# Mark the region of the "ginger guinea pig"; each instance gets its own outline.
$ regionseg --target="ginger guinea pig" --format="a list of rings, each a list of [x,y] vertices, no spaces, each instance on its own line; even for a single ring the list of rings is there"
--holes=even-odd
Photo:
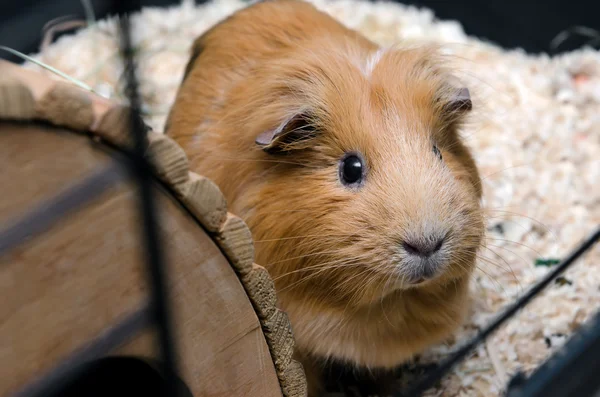
[[[192,170],[213,179],[225,195],[230,211],[244,219],[252,232],[256,248],[255,262],[267,268],[275,281],[281,308],[288,313],[293,329],[298,356],[304,364],[312,395],[318,388],[317,378],[313,378],[313,363],[330,360],[374,368],[389,368],[401,364],[434,343],[442,342],[460,324],[467,310],[468,286],[484,231],[483,218],[480,206],[481,182],[474,160],[460,138],[461,123],[472,105],[467,89],[458,85],[436,50],[428,47],[383,49],[307,3],[296,0],[272,0],[254,4],[233,14],[197,38],[165,130],[186,150]]]

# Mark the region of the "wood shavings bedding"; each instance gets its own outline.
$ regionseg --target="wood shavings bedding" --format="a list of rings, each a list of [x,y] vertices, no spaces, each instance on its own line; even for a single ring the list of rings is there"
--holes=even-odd
[[[484,203],[488,216],[487,247],[482,249],[473,287],[474,299],[471,319],[457,335],[454,343],[459,343],[489,322],[495,314],[548,272],[548,267],[534,265],[537,258],[562,258],[600,223],[600,90],[600,51],[585,49],[558,56],[530,55],[518,50],[509,51],[466,35],[458,22],[436,20],[431,11],[385,2],[370,3],[359,0],[311,0],[318,7],[383,46],[399,42],[416,43],[428,41],[444,44],[470,88],[476,109],[465,133],[468,144],[472,147],[484,179]],[[596,247],[564,275],[565,280],[552,286],[468,359],[438,389],[430,391],[429,396],[498,396],[510,376],[518,369],[532,370],[542,362],[600,307],[600,248]],[[147,122],[160,131],[181,79],[192,41],[215,23],[248,3],[238,0],[223,0],[197,6],[188,1],[170,8],[146,8],[133,19],[133,39],[140,56],[139,74]],[[114,19],[107,19],[55,42],[35,57],[90,85],[105,95],[122,99],[121,65],[117,57],[116,25]],[[431,349],[422,360],[435,360],[456,347],[451,343]]]

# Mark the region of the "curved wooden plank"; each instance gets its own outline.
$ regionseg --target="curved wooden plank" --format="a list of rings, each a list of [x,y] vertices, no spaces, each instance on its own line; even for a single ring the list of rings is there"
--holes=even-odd
[[[285,316],[275,310],[276,293],[267,271],[252,264],[254,252],[251,234],[244,222],[232,214],[227,213],[226,201],[219,189],[212,181],[189,171],[188,159],[174,141],[159,133],[149,132],[150,147],[146,155],[154,165],[156,176],[169,186],[185,206],[219,246],[223,254],[234,267],[259,318],[263,333],[267,340],[272,362],[278,363],[275,367],[283,394],[287,397],[300,397],[306,395],[306,379],[301,365],[290,358],[294,343],[291,327]],[[39,119],[73,129],[88,131],[93,134],[95,142],[108,142],[122,148],[131,147],[131,137],[129,133],[130,109],[126,106],[112,102],[73,85],[20,67],[5,61],[0,61],[0,76],[8,76],[0,79],[0,118],[28,120]],[[149,352],[150,338],[146,335],[127,347]],[[20,101],[16,108],[10,104],[11,97],[18,97]],[[65,157],[82,155],[76,152],[63,150]],[[19,205],[21,201],[16,200],[6,205]],[[64,117],[75,113],[78,117]],[[282,321],[273,321],[276,315]],[[52,173],[48,179],[54,179]]]
[[[107,325],[117,323],[145,301],[148,292],[142,260],[136,195],[131,184],[121,184],[51,229],[0,258],[0,284],[4,303],[0,309],[0,360],[12,364],[4,367],[0,383],[0,395],[9,395],[29,380],[45,373],[57,362],[101,333]],[[221,250],[178,202],[156,184],[161,230],[169,272],[178,351],[181,359],[182,377],[195,395],[235,396],[281,396],[281,390],[272,359],[257,316],[238,277]],[[0,166],[3,170],[0,181],[5,193],[0,196],[0,223],[14,217],[105,163],[110,157],[88,138],[68,131],[41,126],[0,123]],[[151,357],[155,356],[150,333],[139,337],[121,350]]]

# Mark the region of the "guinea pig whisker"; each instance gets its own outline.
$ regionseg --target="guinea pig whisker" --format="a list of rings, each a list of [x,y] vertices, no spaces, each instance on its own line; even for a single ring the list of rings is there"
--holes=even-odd
[[[513,269],[508,262],[497,253],[495,252],[491,249],[487,247],[484,247],[487,249],[495,255],[499,256],[507,265],[510,272],[514,278],[517,283],[519,284],[519,288],[523,288],[519,281]],[[506,250],[516,255],[526,263],[525,259],[518,255],[512,251],[500,246],[496,246],[496,247],[505,249]]]
[[[464,266],[467,262],[464,258],[460,257],[452,257],[451,256],[450,261],[452,264],[455,264],[461,268],[461,270],[465,270],[464,271],[468,270],[468,268]]]
[[[309,275],[303,277],[291,284],[286,286],[286,287],[279,289],[277,289],[276,293],[282,293],[286,291],[290,290],[306,282],[313,277],[331,268],[328,268],[330,267],[326,268],[322,268],[318,271],[314,273],[310,273]]]
[[[366,273],[375,273],[376,271],[377,270],[370,267],[367,267],[360,272],[361,273],[356,274],[351,277],[346,279],[342,282],[337,285],[340,287],[342,287],[349,283],[353,281],[357,278],[362,276]],[[370,283],[362,283],[363,287],[364,288],[368,287]],[[361,290],[357,290],[358,293]]]
[[[368,281],[368,277],[364,282],[360,283],[362,287],[357,289],[350,298],[347,303],[344,309],[343,314],[344,315],[346,311],[351,304],[358,303],[363,295],[364,297],[364,293],[373,283]],[[340,285],[342,285],[358,277],[363,276],[369,276],[376,271],[375,269],[368,267],[366,269],[354,276],[349,279],[345,280],[346,281]]]
[[[276,264],[283,263],[288,261],[306,258],[321,255],[330,254],[335,253],[339,251],[339,249],[335,250],[333,250],[316,252],[298,256],[290,257],[263,265],[264,267],[268,267]]]
[[[505,222],[509,222],[514,224],[518,226],[522,229],[526,231],[529,231],[529,228],[526,227],[522,224],[511,219],[506,219],[508,218],[504,215],[500,215],[492,216],[486,215],[486,219],[488,222],[495,219],[500,219]]]
[[[534,222],[539,226],[543,228],[545,232],[549,233],[554,239],[554,243],[558,241],[558,237],[551,230],[549,226],[545,224],[534,218],[530,217],[526,215],[515,212],[503,210],[499,208],[489,208],[484,211],[491,211],[514,215],[528,219]],[[501,215],[493,217],[487,217],[490,219],[501,217]],[[519,224],[516,221],[515,224]],[[521,224],[520,226],[524,228]]]
[[[530,228],[526,227],[522,224],[512,219],[508,219],[506,215],[498,215],[492,216],[486,215],[486,221],[490,222],[491,221],[496,219],[500,219],[502,221],[508,223],[512,223],[518,226],[522,229],[526,231],[530,231]],[[526,216],[522,216],[520,217],[527,218]],[[521,215],[516,215],[519,216]]]
[[[492,237],[486,236],[487,241],[488,240],[506,242],[512,244],[518,245],[531,250],[539,256],[543,255],[538,251],[531,247],[525,244],[517,242],[507,239],[503,239],[495,237]]]
[[[374,294],[369,301],[368,305],[369,307],[369,309],[367,313],[367,316],[370,316],[371,310],[376,297]],[[385,288],[387,284],[387,278],[383,278],[383,279],[380,278],[378,283],[377,284],[376,288],[379,289],[380,289],[381,284],[384,284],[383,288],[385,289]]]
[[[477,270],[484,274],[484,275],[488,277],[491,282],[499,287],[504,295],[508,296],[508,294],[507,292],[500,282],[499,282],[487,272],[480,267],[478,266],[477,265],[476,270]]]
[[[452,263],[458,266],[463,270],[467,271],[467,266],[471,264],[470,263],[466,258],[453,258]],[[477,282],[476,286],[480,292],[484,291],[483,287],[478,283]],[[455,287],[456,289],[457,287],[456,280],[453,280]],[[475,269],[480,271],[482,270],[477,267]]]
[[[299,269],[298,269],[273,277],[273,282],[287,276],[303,272],[309,272],[316,269],[322,268],[323,266],[327,266],[328,269],[339,268],[344,267],[348,267],[348,264],[344,263],[335,263],[336,261],[329,262],[320,262],[320,263]]]
[[[533,162],[522,164],[510,166],[497,171],[482,177],[482,179],[481,177],[482,182],[492,176],[499,174],[508,170],[525,166],[529,166],[535,163],[534,160]]]
[[[485,248],[490,249],[488,250],[492,251],[489,247],[497,248],[502,249],[520,258],[525,264],[529,263],[527,260],[520,255],[515,252],[515,251],[508,249],[508,248],[501,245],[486,244]]]
[[[387,276],[383,278],[379,277],[379,281],[376,286],[376,289],[382,291],[386,291],[388,285],[393,278],[399,276],[390,272]],[[369,309],[368,314],[370,315],[371,310],[374,302],[377,297],[376,295],[373,295],[369,301]],[[375,272],[381,267],[388,267],[379,263],[372,271]],[[385,294],[379,294],[380,305],[383,305],[383,298],[385,297]],[[383,284],[383,288],[379,287]],[[382,307],[381,306],[383,312],[383,306]]]
[[[334,253],[338,253],[340,249],[338,247],[337,249],[325,250],[327,251],[310,252],[306,254],[298,256],[288,257],[287,258],[265,264],[262,266],[269,267],[276,264],[287,262],[293,260],[302,259],[322,255],[330,254]],[[346,241],[355,235],[346,236],[344,235],[342,239],[330,238],[330,241],[336,243]],[[305,243],[310,246],[311,242],[309,241]],[[359,256],[354,255],[357,259],[363,256]],[[369,256],[365,252],[365,257]],[[320,237],[323,238],[323,236]]]
[[[345,267],[352,267],[348,264],[343,264],[335,266],[336,265],[329,265],[326,263],[320,265],[321,269],[304,277],[301,278],[292,284],[287,286],[284,288],[277,291],[279,293],[289,290],[295,287],[324,272],[330,270],[334,268]]]
[[[499,210],[513,208],[521,208],[517,205],[512,205],[514,206],[506,205],[508,206],[492,207],[487,206],[483,208],[484,211],[489,210]]]
[[[360,283],[361,287],[357,288],[350,298],[348,300],[342,314],[344,315],[348,309],[350,307],[355,305],[353,304],[360,302],[360,297],[363,296],[364,292],[366,288],[365,286],[370,284],[364,280],[364,282]],[[362,275],[366,276],[372,271],[370,270],[363,270],[363,272],[359,275],[363,276]]]
[[[284,210],[268,211],[271,213],[284,213],[301,212],[308,212],[313,211],[315,210],[303,209],[286,209],[288,210]]]
[[[503,293],[507,296],[509,296],[508,295],[504,287],[493,277],[488,273],[480,266],[476,266],[476,269],[483,273],[495,284],[499,286]],[[478,259],[484,262],[500,268],[503,270],[505,270],[500,266],[492,261],[491,259],[479,256],[478,255]],[[515,280],[520,288],[522,288],[519,281],[517,277],[515,275]]]
[[[499,263],[493,263],[493,265],[502,270],[506,272],[513,272],[512,269],[506,260],[498,254],[492,250],[486,247],[485,248],[487,249],[499,259],[503,261],[506,265],[506,267],[503,266]],[[481,252],[478,257],[482,257]],[[490,260],[491,262],[491,259],[486,257],[486,259]]]
[[[274,163],[287,164],[301,166],[304,168],[320,168],[316,166],[311,166],[305,163],[289,161],[274,159],[259,159],[245,158],[247,159],[241,158],[229,158],[218,156],[211,155],[207,155],[202,158],[211,158],[220,161],[246,162],[257,162]],[[195,158],[195,156],[190,156],[189,160],[192,162]]]
[[[510,265],[506,259],[501,256],[501,255],[490,248],[488,247],[493,247],[502,248],[509,252],[510,252],[518,256],[517,254],[512,251],[511,251],[506,248],[500,246],[490,245],[486,244],[481,246],[483,247],[483,248],[488,250],[489,251],[504,262],[508,267],[508,268],[512,269]],[[526,262],[523,258],[519,256],[519,258]]]
[[[355,263],[351,261],[335,259],[335,260],[323,262],[319,262],[313,265],[304,267],[301,269],[297,269],[283,274],[275,277],[272,279],[275,281],[283,277],[298,273],[305,272],[311,272],[308,276],[304,277],[301,281],[307,278],[312,277],[318,274],[328,270],[340,268],[346,268],[355,266],[360,267],[360,263]],[[315,269],[319,269],[318,272],[313,272]]]
[[[317,238],[321,239],[324,237],[323,234],[316,234],[314,235],[294,236],[278,238],[268,239],[254,240],[254,243],[265,242],[269,242],[282,241],[295,239],[308,238]],[[343,234],[341,233],[336,235],[336,234],[329,233],[325,236],[329,237],[332,236],[347,236],[347,234]],[[279,211],[274,211],[277,212]]]
[[[396,328],[396,327],[391,321],[387,315],[383,303],[384,294],[381,294],[380,299],[380,305],[382,312],[388,323],[392,328]],[[397,282],[398,278],[399,278],[398,275],[394,275],[393,273],[390,273],[384,286],[384,292],[385,290],[386,292],[388,283],[393,279],[396,279],[393,281]]]
[[[364,275],[367,273],[375,273],[377,269],[372,268],[374,267],[365,267],[362,271],[357,274],[356,274],[351,277],[346,279],[342,282],[337,285],[341,287],[342,287],[351,282],[355,280],[355,279]],[[364,285],[365,287],[365,283],[361,283]]]

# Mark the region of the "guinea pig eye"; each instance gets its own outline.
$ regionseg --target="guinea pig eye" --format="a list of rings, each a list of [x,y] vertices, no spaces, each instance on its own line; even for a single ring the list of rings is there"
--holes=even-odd
[[[436,145],[433,146],[433,151],[436,156],[441,160],[442,160],[442,155],[440,151]]]
[[[363,175],[363,163],[360,157],[353,154],[348,156],[343,159],[340,165],[340,176],[343,183],[347,185],[351,185],[359,183],[362,179]]]

